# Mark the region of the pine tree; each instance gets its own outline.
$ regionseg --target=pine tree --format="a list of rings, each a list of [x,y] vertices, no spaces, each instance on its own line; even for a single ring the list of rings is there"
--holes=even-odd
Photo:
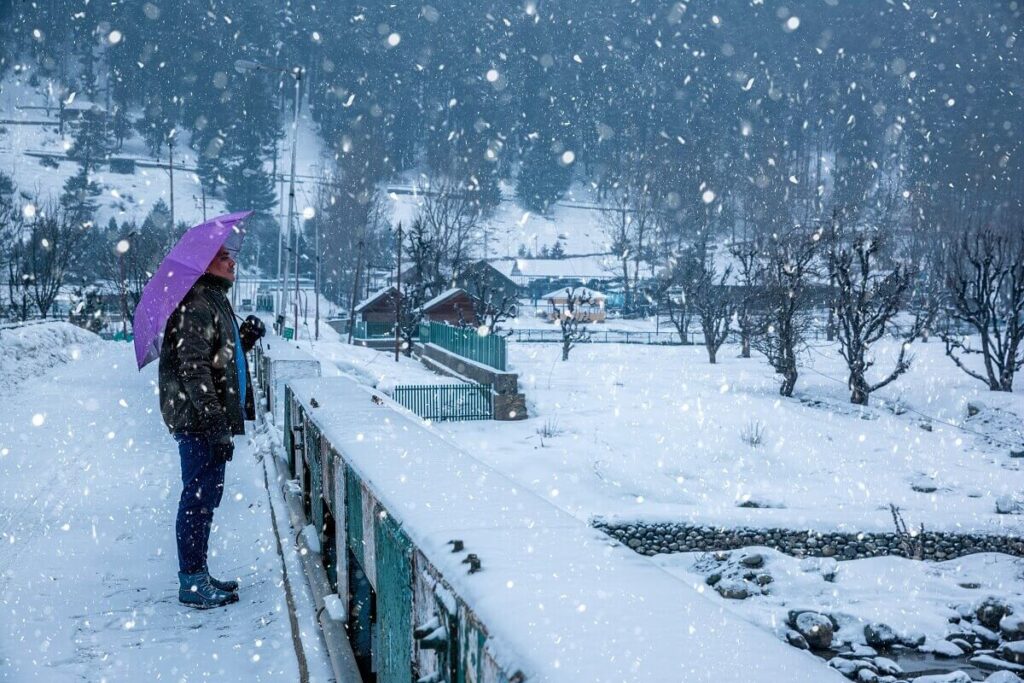
[[[86,112],[74,135],[74,142],[67,152],[68,158],[79,162],[83,171],[87,175],[97,168],[106,158],[112,146],[102,113],[98,108]]]
[[[83,225],[90,223],[97,209],[97,204],[94,198],[100,194],[100,189],[97,183],[90,180],[87,167],[83,164],[78,173],[68,179],[63,187],[63,192],[60,199],[60,203],[67,211],[74,224]]]
[[[257,213],[269,215],[277,203],[273,180],[264,168],[259,141],[253,137],[242,137],[239,145],[232,149],[227,162],[225,176],[226,182],[224,195],[228,211],[251,210]]]
[[[571,168],[561,162],[560,156],[553,152],[549,144],[539,140],[530,146],[523,157],[518,175],[516,191],[518,199],[524,207],[545,214],[554,203],[560,199],[568,188],[571,180]]]

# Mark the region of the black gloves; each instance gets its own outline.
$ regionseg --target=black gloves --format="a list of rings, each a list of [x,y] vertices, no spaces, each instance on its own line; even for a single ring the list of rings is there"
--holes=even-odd
[[[265,336],[266,330],[264,323],[257,317],[253,315],[249,315],[239,327],[239,333],[244,349],[248,352],[256,343],[261,338]]]
[[[232,460],[234,447],[230,433],[217,438],[212,442],[211,447],[212,454],[214,458],[227,462]]]

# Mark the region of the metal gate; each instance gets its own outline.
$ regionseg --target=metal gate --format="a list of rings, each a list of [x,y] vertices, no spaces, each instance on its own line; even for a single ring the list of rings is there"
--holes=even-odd
[[[493,418],[493,396],[490,384],[454,384],[450,385],[406,385],[396,386],[393,391],[393,399],[422,418],[437,421],[446,421],[487,420]]]

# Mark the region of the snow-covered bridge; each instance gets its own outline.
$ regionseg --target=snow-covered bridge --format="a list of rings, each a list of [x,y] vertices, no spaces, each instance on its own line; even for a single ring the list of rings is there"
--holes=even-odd
[[[211,567],[242,582],[240,604],[200,613],[177,604],[172,526],[179,484],[176,447],[164,431],[155,402],[155,367],[138,374],[128,344],[103,341],[60,323],[0,338],[6,350],[0,422],[0,678],[13,681],[120,680],[323,681],[334,678],[314,611],[317,603],[304,578],[280,491],[274,484],[274,458],[258,458],[276,439],[269,424],[232,461],[212,543]],[[335,506],[336,528],[354,531],[351,516],[373,510],[371,528],[390,532],[403,552],[392,556],[378,541],[355,557],[362,572],[396,571],[404,566],[412,583],[401,596],[378,592],[374,662],[380,680],[404,680],[428,654],[411,629],[428,625],[424,604],[453,606],[452,647],[466,648],[465,633],[478,634],[477,653],[493,662],[484,680],[618,681],[633,680],[820,682],[839,677],[819,661],[731,614],[674,577],[522,488],[347,377],[293,381],[294,404],[316,429],[360,494],[360,505]],[[352,606],[344,589],[332,616],[344,620]],[[383,665],[382,653],[406,652],[410,660]],[[473,551],[483,568],[470,574],[464,559]],[[435,582],[427,603],[422,592],[424,576]],[[346,563],[335,585],[344,586]],[[474,632],[464,625],[471,613]],[[409,615],[399,622],[385,615]]]

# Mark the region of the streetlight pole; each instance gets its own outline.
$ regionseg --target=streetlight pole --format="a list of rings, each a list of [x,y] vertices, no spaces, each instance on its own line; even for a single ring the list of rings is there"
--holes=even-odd
[[[319,334],[320,314],[319,309],[320,287],[321,265],[321,255],[319,243],[320,234],[319,219],[315,224],[315,239],[314,243],[315,261],[315,272],[314,293],[315,299],[314,303],[315,313],[315,339],[319,341]]]
[[[396,280],[395,309],[395,363],[399,362],[400,345],[401,311],[402,302],[401,291],[401,262],[402,240],[402,223],[399,222],[397,228],[397,257]]]
[[[287,250],[292,234],[295,233],[294,246],[296,256],[295,271],[295,280],[296,298],[298,294],[298,232],[293,226],[295,211],[295,191],[297,135],[301,98],[302,66],[296,66],[289,69],[270,67],[250,60],[235,60],[235,70],[240,73],[261,70],[272,70],[288,74],[294,81],[295,86],[291,141],[289,194],[287,223],[280,226],[283,234],[280,243],[284,245],[282,251]],[[286,319],[288,303],[287,285],[289,276],[289,259],[281,253],[279,257],[280,298],[277,316],[282,320]],[[296,302],[295,311],[294,333],[297,338],[298,331],[298,307]]]

